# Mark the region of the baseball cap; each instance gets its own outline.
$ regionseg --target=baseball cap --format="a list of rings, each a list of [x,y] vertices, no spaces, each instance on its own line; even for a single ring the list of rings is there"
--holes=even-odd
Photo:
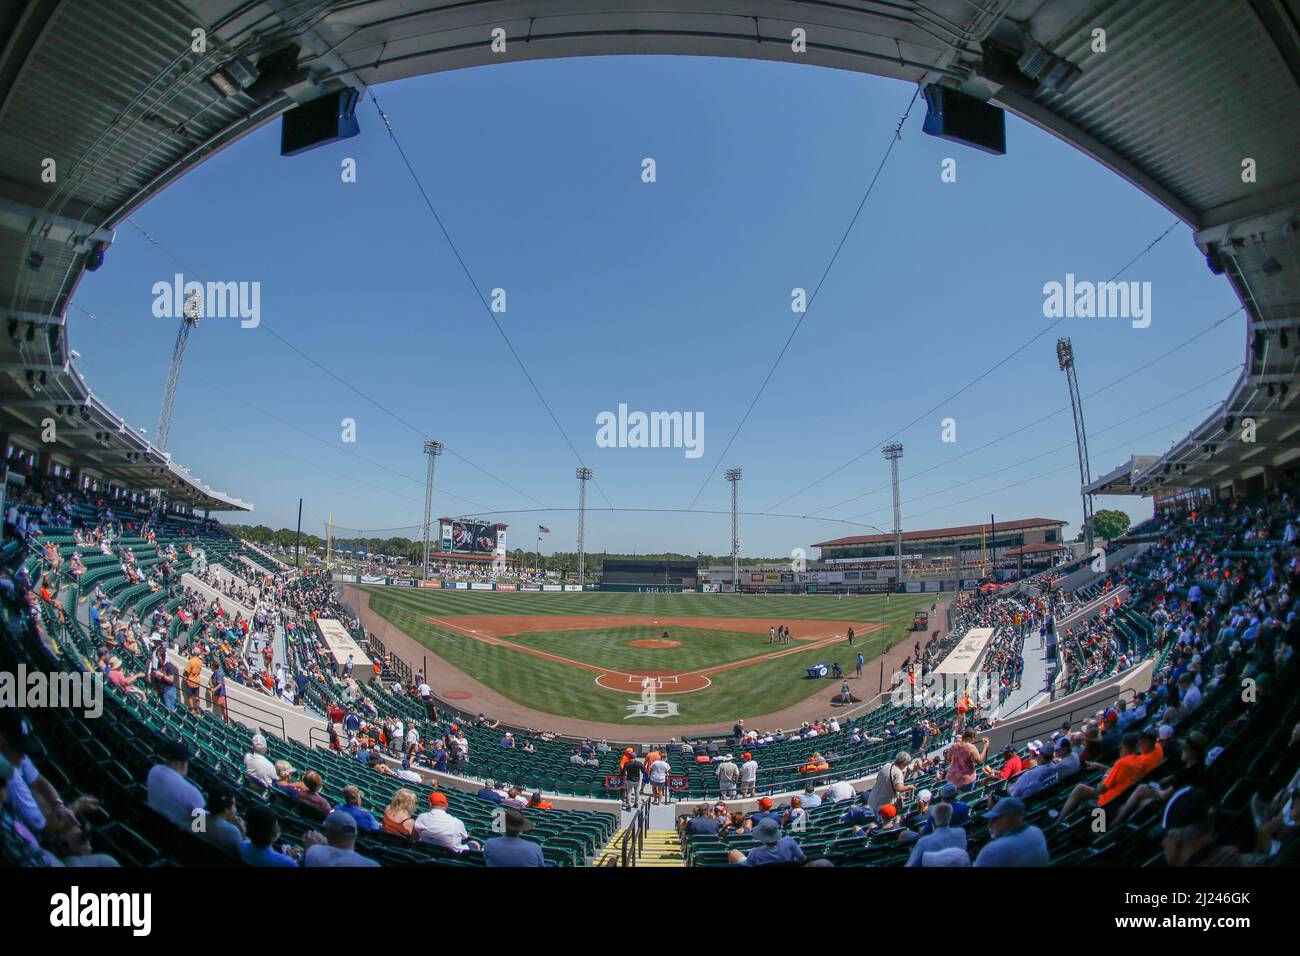
[[[956,785],[950,782],[945,782],[940,788],[939,793],[940,799],[952,799],[956,798],[958,791]]]
[[[1035,740],[1030,742],[1027,746],[1028,751],[1032,753],[1037,754],[1041,752],[1044,746],[1042,740]]]
[[[932,802],[933,796],[932,791],[928,789],[922,789],[918,795],[918,800],[927,803]]]
[[[158,749],[160,756],[167,761],[177,762],[190,760],[192,755],[188,745],[182,741],[165,738]]]
[[[430,808],[445,808],[449,805],[445,794],[438,792],[431,792],[428,798],[428,804]]]
[[[357,825],[355,819],[348,813],[336,810],[330,813],[324,822],[324,832],[328,839],[357,833]]]
[[[1166,804],[1161,825],[1161,835],[1171,830],[1175,830],[1209,820],[1213,814],[1214,808],[1209,793],[1204,788],[1196,786],[1187,786],[1176,792]]]
[[[504,822],[507,830],[515,830],[519,832],[527,832],[533,828],[533,824],[520,809],[512,807],[506,809],[504,816]]]
[[[767,797],[759,798],[758,805],[760,809],[765,811],[771,809],[772,805],[771,799]]]
[[[897,808],[894,804],[888,803],[880,807],[878,811],[878,815],[886,820],[893,819],[897,814]]]
[[[20,709],[10,707],[0,709],[0,732],[8,741],[11,747],[20,754],[29,754],[34,744],[29,723]]]
[[[781,837],[781,831],[777,822],[769,818],[761,821],[758,825],[754,827],[752,832],[754,837],[761,842],[767,844],[773,844],[779,841]]]
[[[1025,805],[1020,799],[1012,797],[1003,797],[985,816],[986,821],[1009,816],[1023,816],[1025,812]]]
[[[752,759],[751,754],[752,753],[746,752],[742,754],[742,759],[747,761]]]

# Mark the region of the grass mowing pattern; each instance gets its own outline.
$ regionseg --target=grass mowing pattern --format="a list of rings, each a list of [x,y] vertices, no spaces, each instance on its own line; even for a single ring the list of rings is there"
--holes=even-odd
[[[366,587],[372,610],[470,676],[524,706],[556,716],[629,725],[668,726],[726,721],[763,715],[797,703],[816,692],[828,699],[837,689],[830,680],[815,682],[802,677],[807,666],[837,661],[851,675],[858,651],[869,661],[901,641],[909,642],[923,635],[909,631],[914,611],[931,606],[935,594],[881,596],[660,594],[614,592],[550,593],[512,593]],[[594,675],[563,663],[545,660],[508,648],[489,645],[430,622],[429,617],[492,615],[636,615],[699,616],[701,630],[708,630],[708,617],[746,617],[782,624],[815,620],[857,620],[885,623],[886,627],[856,641],[852,650],[846,644],[816,649],[711,675],[712,687],[675,698],[666,689],[659,697],[678,702],[680,717],[624,719],[634,694],[623,695],[595,686]],[[662,628],[632,627],[640,633],[621,640],[601,640],[599,631],[531,632],[504,639],[619,670],[632,659],[653,661],[636,665],[662,670],[691,670],[716,664],[722,646],[750,649],[727,660],[761,655],[773,649],[762,635],[731,636],[722,631],[699,636],[679,627],[671,629],[670,638],[684,642],[681,648],[652,650],[623,647],[626,639],[661,636]],[[878,678],[866,673],[862,682],[874,693]]]

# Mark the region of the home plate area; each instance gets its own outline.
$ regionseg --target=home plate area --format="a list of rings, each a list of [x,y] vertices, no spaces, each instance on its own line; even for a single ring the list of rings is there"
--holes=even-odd
[[[623,693],[641,695],[644,691],[652,689],[656,695],[672,695],[690,693],[708,688],[712,684],[708,677],[697,673],[681,673],[662,671],[642,671],[637,673],[613,672],[605,672],[595,677],[595,683],[602,688]],[[651,683],[648,688],[645,683],[648,677]]]

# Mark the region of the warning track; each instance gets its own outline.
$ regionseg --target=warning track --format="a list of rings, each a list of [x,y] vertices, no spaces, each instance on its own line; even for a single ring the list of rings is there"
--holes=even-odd
[[[595,683],[602,688],[622,693],[641,689],[643,678],[650,677],[656,682],[658,694],[667,695],[695,692],[711,686],[709,675],[737,669],[842,642],[849,627],[853,627],[856,635],[866,635],[883,628],[885,624],[847,621],[800,621],[808,626],[806,633],[793,635],[794,643],[770,652],[691,671],[642,670],[625,671],[603,667],[506,640],[502,635],[541,631],[591,630],[609,627],[683,627],[725,630],[766,636],[770,624],[769,620],[678,616],[652,618],[647,616],[525,616],[489,615],[458,617],[454,619],[428,617],[429,622],[486,644],[503,647],[596,674]]]

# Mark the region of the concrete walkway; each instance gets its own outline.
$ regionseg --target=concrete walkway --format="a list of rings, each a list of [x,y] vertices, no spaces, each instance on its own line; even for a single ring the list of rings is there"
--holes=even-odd
[[[1012,692],[1003,703],[1000,713],[1004,720],[1031,709],[1047,697],[1047,685],[1048,663],[1046,657],[1045,642],[1038,634],[1037,629],[1033,629],[1025,639],[1022,651],[1022,656],[1024,663],[1020,688]]]

